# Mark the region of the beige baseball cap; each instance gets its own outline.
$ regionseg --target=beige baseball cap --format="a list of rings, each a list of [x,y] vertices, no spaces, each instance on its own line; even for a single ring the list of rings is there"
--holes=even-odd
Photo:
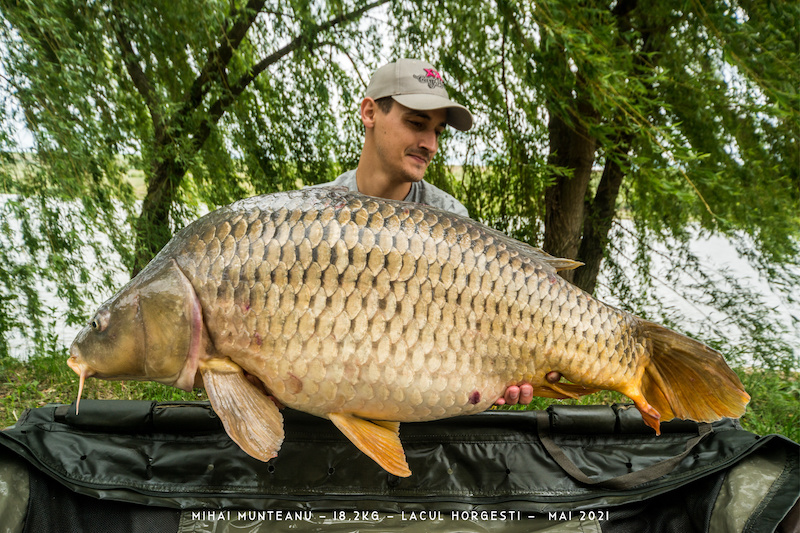
[[[411,109],[418,110],[447,109],[447,123],[454,128],[463,131],[469,130],[474,122],[471,114],[465,107],[450,100],[441,74],[429,63],[414,59],[400,59],[394,62],[383,66],[376,70],[371,79],[367,88],[365,96],[375,99],[391,96],[394,100]]]

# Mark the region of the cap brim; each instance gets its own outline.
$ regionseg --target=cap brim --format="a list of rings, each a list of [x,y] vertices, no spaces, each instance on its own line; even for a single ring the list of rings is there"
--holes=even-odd
[[[428,94],[404,94],[402,95],[392,95],[392,98],[399,103],[411,109],[420,110],[447,109],[447,124],[460,131],[467,131],[473,126],[473,118],[470,112],[463,106],[441,96]]]

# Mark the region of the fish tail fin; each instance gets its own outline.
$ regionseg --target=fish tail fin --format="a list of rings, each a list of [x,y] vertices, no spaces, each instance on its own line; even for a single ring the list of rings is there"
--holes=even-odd
[[[700,422],[711,422],[724,417],[738,418],[743,415],[750,397],[745,391],[739,378],[727,364],[720,353],[697,341],[655,323],[642,321],[642,336],[650,341],[652,348],[651,359],[643,374],[639,387],[639,393],[632,396],[646,423],[659,432],[659,422],[675,418],[688,419]]]

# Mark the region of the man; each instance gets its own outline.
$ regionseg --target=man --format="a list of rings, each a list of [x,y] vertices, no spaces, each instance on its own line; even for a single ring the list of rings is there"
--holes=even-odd
[[[371,79],[360,107],[360,116],[365,128],[365,140],[357,168],[344,173],[334,181],[323,185],[345,186],[350,190],[377,197],[421,203],[444,209],[468,217],[467,209],[453,197],[422,179],[427,168],[438,149],[439,137],[448,125],[462,131],[470,130],[473,122],[472,114],[464,107],[450,100],[441,75],[428,63],[412,59],[401,59],[378,69]]]
[[[381,67],[373,74],[360,107],[360,116],[365,129],[365,140],[357,168],[344,173],[335,180],[320,186],[344,186],[352,191],[378,197],[426,204],[468,217],[468,210],[453,197],[422,179],[427,168],[438,149],[439,137],[448,125],[460,131],[470,130],[474,118],[465,107],[450,100],[442,76],[431,64],[413,59],[401,59]],[[531,403],[532,387],[526,384],[521,387],[511,386],[497,404]]]

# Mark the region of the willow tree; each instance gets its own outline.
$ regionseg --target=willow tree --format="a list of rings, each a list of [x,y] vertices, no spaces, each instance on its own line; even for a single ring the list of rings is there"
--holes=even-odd
[[[582,260],[586,267],[564,275],[591,292],[601,280],[623,305],[644,315],[652,291],[651,244],[660,241],[673,249],[661,253],[675,264],[664,282],[679,283],[672,272],[688,272],[698,280],[703,305],[729,310],[723,320],[734,321],[747,338],[737,350],[757,350],[764,360],[792,361],[791,349],[776,343],[768,309],[736,279],[704,271],[687,244],[692,233],[726,235],[790,298],[799,277],[797,266],[800,203],[797,33],[800,5],[736,0],[662,2],[638,0],[529,2],[509,0],[483,2],[394,0],[379,17],[364,16],[381,3],[276,1],[144,2],[56,0],[41,2],[0,1],[6,90],[20,103],[37,148],[35,160],[0,167],[0,186],[22,195],[6,205],[22,222],[19,228],[0,225],[0,334],[10,327],[24,328],[10,308],[36,304],[35,284],[40,278],[53,280],[76,318],[82,316],[79,286],[93,275],[102,275],[111,286],[105,248],[93,233],[103,233],[131,271],[140,268],[201,203],[212,207],[249,194],[279,190],[328,179],[358,158],[360,131],[355,112],[369,74],[382,60],[405,56],[424,58],[442,67],[454,96],[471,108],[479,120],[471,132],[450,137],[427,177],[459,197],[475,217],[558,255]],[[145,171],[146,192],[140,208],[122,172],[131,164]],[[620,242],[633,235],[638,285],[620,275],[625,258]],[[43,255],[35,269],[1,238],[15,231],[22,235],[31,256]],[[102,272],[87,272],[81,263],[84,252],[101,258]],[[79,199],[80,209],[54,208],[51,199]],[[37,220],[24,220],[31,201],[42,214]],[[11,174],[25,165],[25,179]]]
[[[40,329],[45,310],[36,292],[47,279],[68,303],[70,322],[86,315],[85,302],[91,299],[85,283],[92,278],[119,287],[119,278],[110,279],[118,256],[133,274],[144,266],[180,226],[202,206],[214,207],[251,194],[287,189],[335,177],[336,165],[356,161],[360,144],[354,116],[340,113],[364,92],[364,81],[353,68],[373,70],[379,60],[375,21],[363,16],[387,0],[324,2],[248,0],[194,2],[182,0],[107,1],[53,0],[45,2],[1,1],[0,51],[4,97],[13,99],[22,112],[18,119],[33,135],[34,153],[5,164],[0,172],[0,193],[20,193],[0,207],[5,215],[0,226],[0,298],[0,355],[10,328],[25,332]],[[145,191],[140,205],[126,173],[133,167],[144,172]],[[8,129],[15,127],[6,120],[2,138],[5,153],[13,150]],[[96,257],[96,266],[87,271],[87,258]]]
[[[233,2],[136,1],[92,2],[61,0],[49,2],[4,2],[5,42],[12,88],[24,108],[26,120],[35,137],[40,157],[63,157],[68,166],[53,184],[68,195],[85,194],[93,179],[113,179],[118,174],[113,167],[121,154],[136,153],[146,176],[147,190],[135,224],[136,238],[132,268],[138,271],[166,242],[174,230],[175,212],[190,174],[201,199],[213,205],[227,202],[254,190],[266,191],[295,186],[295,181],[313,172],[313,181],[326,174],[337,120],[331,109],[333,86],[348,91],[355,87],[339,64],[330,58],[342,43],[348,43],[347,53],[369,52],[370,33],[351,23],[387,0],[351,5],[337,1],[328,3],[247,1]],[[236,156],[248,170],[240,175]]]
[[[705,271],[688,245],[691,235],[724,234],[791,300],[800,280],[796,264],[800,242],[800,34],[800,4],[787,2],[618,0],[612,1],[551,0],[544,2],[505,0],[467,4],[442,0],[431,17],[427,2],[397,4],[398,20],[414,21],[396,28],[398,39],[435,57],[460,91],[462,100],[480,115],[477,131],[467,143],[467,169],[462,177],[442,166],[437,179],[463,197],[467,206],[493,224],[556,255],[581,260],[585,266],[562,275],[593,293],[603,264],[615,296],[641,313],[649,295],[651,246],[658,240],[668,244],[667,260],[674,264],[664,283],[678,283],[677,272],[688,272],[702,290],[702,304],[725,310],[725,321],[736,322],[747,338],[740,348],[791,366],[799,364],[791,346],[761,342],[779,332],[780,325],[771,324],[769,307],[753,305],[761,298],[731,276]],[[621,275],[623,261],[636,260],[644,283],[636,289]],[[636,235],[637,256],[627,259],[619,255],[621,239],[627,234]]]

